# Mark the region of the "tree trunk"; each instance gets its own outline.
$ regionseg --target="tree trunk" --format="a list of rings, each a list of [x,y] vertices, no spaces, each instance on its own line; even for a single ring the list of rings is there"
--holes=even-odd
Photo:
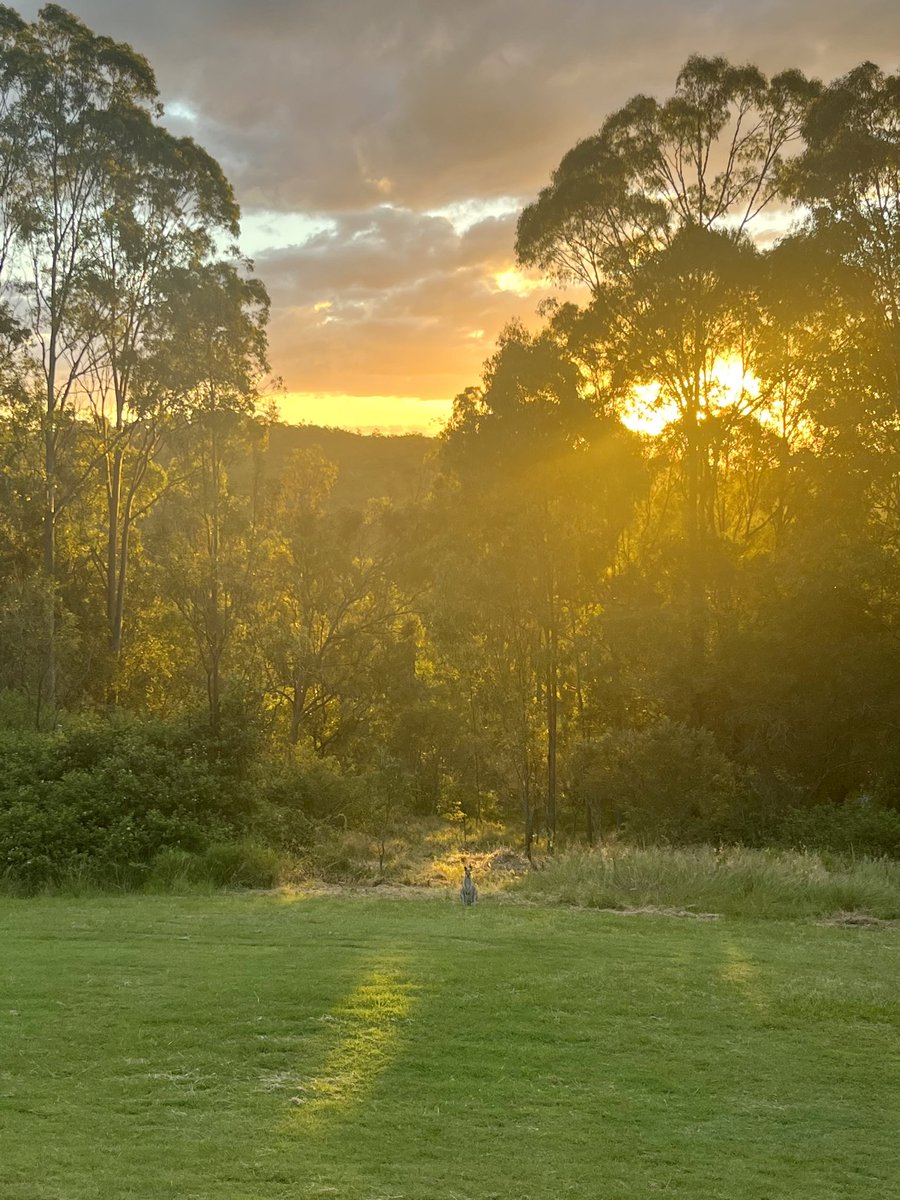
[[[55,339],[51,338],[51,367],[47,382],[47,406],[45,416],[47,422],[44,433],[44,465],[45,501],[43,521],[43,571],[49,586],[46,610],[46,669],[43,688],[38,698],[38,713],[40,713],[45,701],[52,714],[56,710],[57,695],[56,610],[57,555],[56,546],[58,507],[58,495],[57,432],[55,428],[55,373],[52,356],[55,352]]]
[[[476,714],[473,691],[470,681],[469,692],[469,704],[472,745],[474,783],[476,795],[476,821],[480,828],[482,821],[482,801],[480,779],[480,768],[478,751]]]
[[[219,450],[216,423],[216,414],[214,410],[211,415],[212,419],[210,449],[211,453],[210,472],[212,490],[211,501],[209,544],[211,574],[210,587],[210,626],[209,635],[211,650],[209,681],[210,726],[215,737],[220,730],[221,706],[221,689],[220,668],[223,634],[220,608],[219,545],[220,538],[219,519],[219,495],[220,475]]]
[[[118,575],[119,545],[119,523],[122,483],[122,450],[118,445],[113,454],[109,477],[108,500],[106,595],[107,623],[109,634],[110,648],[114,658],[118,656],[119,648],[116,635],[119,584]]]
[[[702,726],[704,713],[702,680],[704,673],[705,645],[705,575],[702,548],[700,466],[699,394],[700,382],[698,373],[686,423],[686,448],[687,502],[686,525],[688,632],[688,713],[690,723],[695,726]]]
[[[522,784],[522,796],[524,825],[525,853],[529,863],[533,863],[534,815],[530,792],[527,752],[524,757],[524,774]]]
[[[557,813],[558,699],[558,671],[556,630],[552,629],[548,632],[550,647],[546,693],[547,747],[547,831],[549,852],[553,853],[555,845]]]

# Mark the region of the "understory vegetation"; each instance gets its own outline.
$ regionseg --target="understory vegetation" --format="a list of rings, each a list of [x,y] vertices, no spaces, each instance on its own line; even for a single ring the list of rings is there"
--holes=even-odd
[[[685,849],[615,847],[603,852],[573,851],[516,880],[516,889],[529,898],[597,908],[673,909],[697,915],[714,914],[731,917],[784,918],[866,915],[889,920],[900,919],[900,863],[885,860],[849,859],[810,852],[701,847]]]
[[[717,849],[704,840],[717,831],[705,817],[692,844],[643,845],[644,825],[629,830],[627,805],[600,845],[584,850],[576,837],[559,840],[552,856],[541,842],[529,862],[521,838],[500,823],[465,821],[453,811],[441,820],[394,803],[381,775],[344,775],[336,765],[314,759],[274,769],[267,756],[257,757],[248,739],[211,742],[205,723],[174,725],[82,717],[51,735],[18,731],[0,735],[5,767],[0,784],[0,889],[14,895],[102,890],[189,891],[198,889],[304,887],[316,881],[357,885],[402,884],[456,891],[464,860],[473,862],[483,895],[500,892],[590,907],[661,907],[760,917],[817,916],[853,910],[882,918],[900,918],[900,862],[883,855],[885,845],[896,854],[897,814],[863,806],[792,810],[768,822],[754,849],[749,844],[746,810],[725,808],[719,816]]]

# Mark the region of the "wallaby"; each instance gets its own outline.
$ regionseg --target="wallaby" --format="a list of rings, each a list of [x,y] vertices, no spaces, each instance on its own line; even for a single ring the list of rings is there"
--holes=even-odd
[[[463,882],[460,891],[460,897],[465,907],[476,903],[478,894],[476,886],[472,878],[471,871],[471,866],[467,864],[465,867],[465,873]]]

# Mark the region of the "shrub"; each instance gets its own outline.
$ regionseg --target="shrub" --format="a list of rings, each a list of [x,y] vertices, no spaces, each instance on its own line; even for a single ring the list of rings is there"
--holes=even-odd
[[[570,764],[570,792],[579,804],[590,804],[598,814],[602,812],[608,824],[612,815],[630,837],[640,841],[702,841],[708,839],[733,807],[744,785],[734,764],[719,750],[711,733],[665,719],[643,729],[611,729],[596,740],[577,745]]]
[[[240,830],[248,803],[233,779],[222,775],[182,727],[117,719],[104,722],[95,718],[76,720],[52,734],[0,732],[0,873],[31,890],[77,872],[118,882],[140,877],[156,854],[166,846],[197,852],[213,840]]]
[[[203,877],[202,861],[199,855],[177,847],[172,846],[163,848],[153,858],[150,864],[146,884],[149,889],[157,889],[167,891],[177,890],[201,881]]]
[[[215,886],[241,888],[267,888],[275,886],[283,873],[284,865],[282,857],[274,850],[251,841],[244,840],[233,842],[223,842],[210,845],[203,853],[200,860],[203,877]]]
[[[310,846],[319,823],[346,825],[350,814],[354,812],[360,792],[360,779],[345,774],[337,764],[331,760],[299,755],[287,761],[258,763],[250,779],[257,802],[254,818],[254,828],[264,833],[265,839],[289,849],[300,850]]]
[[[900,859],[900,812],[883,807],[876,803],[851,800],[841,805],[833,804],[791,809],[784,813],[778,827],[777,838],[782,844],[799,848],[834,851],[839,853],[875,856],[883,855]]]

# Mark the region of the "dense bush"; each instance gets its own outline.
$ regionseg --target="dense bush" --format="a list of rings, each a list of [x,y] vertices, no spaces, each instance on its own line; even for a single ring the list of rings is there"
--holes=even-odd
[[[199,853],[193,853],[179,847],[167,847],[157,853],[150,864],[149,872],[143,882],[146,889],[167,891],[202,888],[269,888],[277,884],[285,873],[286,864],[280,855],[272,849],[247,838],[237,841],[212,843]]]
[[[27,891],[73,881],[104,885],[165,887],[187,885],[270,887],[282,872],[284,853],[302,862],[341,859],[335,844],[361,812],[365,781],[322,759],[305,757],[278,762],[260,756],[253,729],[229,747],[223,739],[213,740],[202,720],[177,723],[94,718],[69,718],[51,735],[25,730],[0,730],[0,876],[9,888]]]
[[[643,729],[611,729],[597,739],[576,746],[570,769],[570,792],[580,805],[590,805],[607,830],[611,823],[635,841],[707,841],[735,806],[744,784],[735,765],[719,750],[711,733],[665,719]]]
[[[257,888],[270,888],[278,882],[282,872],[282,859],[276,851],[248,840],[214,843],[207,848],[201,857],[201,876],[217,887]]]
[[[210,738],[202,722],[172,723],[96,718],[66,719],[54,733],[0,729],[0,878],[7,888],[28,891],[58,884],[137,886],[270,886],[285,875],[288,856],[300,874],[308,871],[329,878],[349,878],[378,860],[380,875],[406,834],[409,812],[406,778],[391,762],[381,763],[364,775],[349,773],[333,762],[303,755],[278,761],[263,756],[252,731],[238,741],[236,753]],[[578,747],[570,760],[569,797],[581,806],[591,806],[605,837],[616,814],[619,839],[635,843],[777,846],[837,854],[900,857],[900,813],[871,799],[811,807],[788,781],[774,780],[766,787],[742,774],[717,748],[711,734],[666,721],[641,730],[616,730]]]
[[[850,800],[841,805],[830,804],[788,809],[783,815],[777,831],[777,840],[785,845],[803,849],[827,850],[847,855],[889,856],[900,860],[900,811],[886,808],[872,801]]]
[[[246,791],[189,727],[127,720],[80,719],[50,734],[0,731],[0,874],[29,889],[51,882],[75,870],[89,869],[100,880],[138,874],[163,847],[199,852],[214,838],[224,839],[246,824],[249,805]]]
[[[362,786],[360,778],[344,773],[334,761],[315,757],[299,756],[292,759],[276,761],[260,760],[252,771],[249,781],[255,800],[252,828],[255,835],[263,842],[294,853],[304,854],[329,828],[346,829],[358,807]]]
[[[900,811],[882,804],[877,796],[849,799],[841,804],[812,804],[795,779],[776,775],[764,780],[741,770],[718,749],[711,732],[664,720],[643,729],[610,730],[598,739],[576,745],[570,764],[568,792],[580,809],[591,806],[595,831],[607,836],[613,828],[620,839],[641,844],[687,844],[740,845],[759,848],[770,846],[806,850],[900,858]]]

